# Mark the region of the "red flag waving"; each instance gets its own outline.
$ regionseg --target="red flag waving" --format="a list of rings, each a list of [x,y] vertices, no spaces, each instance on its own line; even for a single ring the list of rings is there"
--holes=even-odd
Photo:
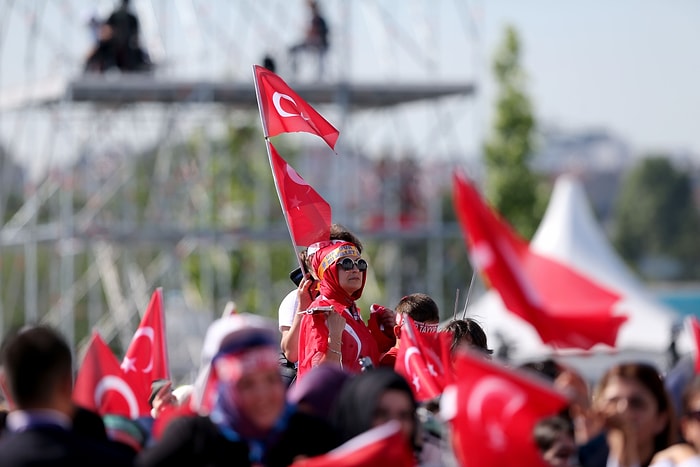
[[[73,398],[76,403],[86,408],[96,411],[102,415],[109,414],[121,415],[133,419],[137,418],[141,413],[141,407],[143,400],[148,405],[148,394],[138,390],[130,385],[124,378],[117,359],[98,333],[94,333],[89,344],[82,363],[79,369],[73,391]]]
[[[535,425],[540,419],[557,414],[567,405],[566,397],[528,375],[522,375],[467,351],[459,351],[455,358],[456,383],[447,387],[441,400],[441,412],[451,425],[453,448],[460,465],[467,467],[497,467],[509,465],[536,466],[544,465],[534,442],[533,431]]]
[[[396,372],[402,375],[409,382],[418,401],[425,401],[436,397],[443,392],[449,372],[449,345],[444,338],[450,338],[448,333],[420,333],[416,328],[414,321],[406,315],[402,325],[400,342],[395,365]]]
[[[397,421],[390,421],[355,437],[339,447],[323,455],[301,460],[293,463],[291,467],[385,467],[389,466],[410,467],[416,465],[412,449],[402,433],[400,425]]]
[[[133,387],[137,387],[149,395],[151,383],[157,379],[170,379],[167,352],[165,324],[162,302],[162,288],[157,288],[152,295],[150,302],[141,322],[130,343],[121,365],[125,377]],[[141,415],[149,415],[150,407],[147,399],[140,401]]]
[[[571,268],[533,252],[526,241],[521,238],[495,213],[484,203],[474,187],[462,174],[454,173],[454,203],[473,263],[499,293],[508,310],[530,323],[535,328],[543,342],[559,347],[588,349],[599,343],[614,346],[620,326],[627,320],[627,316],[613,315],[613,307],[622,298],[617,294],[604,288]]]
[[[330,233],[330,228],[332,216],[331,207],[277,152],[274,146],[270,143],[270,154],[275,182],[282,207],[284,211],[295,246],[308,246],[316,242],[329,239]]]
[[[333,149],[340,132],[334,127],[310,105],[306,102],[295,92],[277,75],[263,67],[254,65],[255,83],[262,120],[266,137],[276,136],[282,133],[295,132],[306,132],[318,135]]]
[[[693,348],[695,353],[695,373],[700,374],[700,323],[696,316],[689,316],[687,319],[687,325],[690,329],[692,337]]]

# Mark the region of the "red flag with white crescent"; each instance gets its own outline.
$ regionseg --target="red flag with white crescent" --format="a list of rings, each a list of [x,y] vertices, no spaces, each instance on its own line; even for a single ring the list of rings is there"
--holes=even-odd
[[[285,83],[278,75],[263,67],[254,65],[255,83],[263,125],[266,137],[276,136],[282,133],[295,132],[304,132],[319,135],[333,150],[340,132]]]
[[[167,352],[166,331],[161,288],[157,288],[153,293],[150,302],[136,331],[128,347],[121,365],[124,376],[133,386],[150,395],[151,382],[158,379],[170,379]],[[147,398],[141,405],[141,415],[146,416],[150,414],[150,406]]]
[[[566,398],[552,387],[530,376],[506,368],[469,351],[459,350],[455,357],[455,383],[447,387],[441,399],[441,413],[451,426],[453,451],[462,467],[497,467],[509,465],[545,466],[534,442],[533,431],[536,423],[543,418],[555,415],[568,405]]]
[[[473,264],[499,293],[507,309],[532,325],[544,343],[558,347],[588,349],[599,343],[614,346],[620,326],[627,320],[627,316],[613,314],[613,308],[621,299],[620,295],[599,285],[592,279],[559,262],[542,256],[531,250],[528,242],[519,237],[505,221],[487,206],[469,180],[462,174],[454,173],[454,204]]]
[[[330,235],[330,228],[332,217],[331,207],[277,152],[274,146],[270,144],[270,154],[275,182],[282,207],[284,211],[295,246],[308,246],[314,243],[328,239]]]
[[[394,369],[405,378],[412,388],[416,399],[420,402],[435,398],[442,393],[450,375],[449,354],[449,345],[447,341],[450,337],[449,333],[436,332],[432,333],[422,333],[418,331],[413,319],[408,316],[404,316],[401,331],[400,341]]]
[[[401,431],[400,424],[396,421],[391,421],[367,431],[348,441],[339,447],[323,455],[300,460],[293,463],[291,467],[386,467],[390,466],[405,467],[412,467],[416,465],[412,448]]]
[[[121,415],[133,419],[138,418],[142,413],[143,404],[148,405],[148,393],[131,386],[125,379],[117,359],[99,334],[94,332],[78,372],[73,391],[73,400],[79,405],[104,415],[109,414]]]

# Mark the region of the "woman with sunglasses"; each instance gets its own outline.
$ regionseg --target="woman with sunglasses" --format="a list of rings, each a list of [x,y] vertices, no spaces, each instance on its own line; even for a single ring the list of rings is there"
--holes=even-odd
[[[342,241],[327,241],[308,246],[308,254],[311,259],[311,266],[319,281],[319,295],[305,312],[300,326],[299,349],[299,364],[297,378],[303,378],[304,374],[312,368],[322,363],[333,363],[352,373],[360,372],[362,368],[361,360],[376,366],[379,359],[378,343],[369,328],[363,321],[355,301],[360,298],[366,281],[367,264],[354,244]]]

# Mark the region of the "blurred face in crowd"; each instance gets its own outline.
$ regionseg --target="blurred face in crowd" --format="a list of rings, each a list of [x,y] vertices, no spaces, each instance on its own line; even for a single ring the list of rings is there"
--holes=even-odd
[[[571,467],[577,465],[576,454],[576,446],[573,437],[565,433],[560,433],[550,448],[543,452],[542,455],[544,460],[549,467]]]
[[[362,288],[363,282],[363,276],[366,272],[367,263],[358,256],[347,256],[336,262],[336,265],[338,273],[338,281],[341,288],[349,295],[351,295],[358,290]],[[360,267],[364,267],[364,271],[360,271]]]
[[[273,427],[284,411],[285,403],[285,394],[284,385],[277,368],[268,368],[243,375],[236,383],[236,393],[237,405],[244,414],[260,429],[269,429]]]
[[[700,393],[690,399],[688,402],[685,413],[681,419],[681,429],[683,437],[687,442],[691,444],[697,449],[700,447]]]
[[[408,394],[400,390],[394,389],[389,389],[384,392],[380,398],[375,411],[373,422],[373,427],[379,426],[391,420],[400,422],[402,432],[408,441],[412,442],[413,433],[415,432],[415,418],[414,411],[411,399]]]
[[[597,408],[608,417],[614,417],[623,423],[632,428],[636,435],[637,443],[640,448],[653,446],[655,436],[663,431],[668,420],[668,414],[659,412],[658,403],[649,389],[636,380],[630,378],[612,377],[600,394],[596,401]]]

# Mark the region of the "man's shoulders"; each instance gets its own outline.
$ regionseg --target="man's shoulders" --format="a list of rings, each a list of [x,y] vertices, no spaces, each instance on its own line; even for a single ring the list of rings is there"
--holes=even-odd
[[[21,465],[99,465],[112,466],[131,465],[133,456],[118,448],[111,442],[92,439],[76,433],[53,426],[49,427],[35,428],[16,433],[6,432],[0,439],[0,465],[6,466]]]

